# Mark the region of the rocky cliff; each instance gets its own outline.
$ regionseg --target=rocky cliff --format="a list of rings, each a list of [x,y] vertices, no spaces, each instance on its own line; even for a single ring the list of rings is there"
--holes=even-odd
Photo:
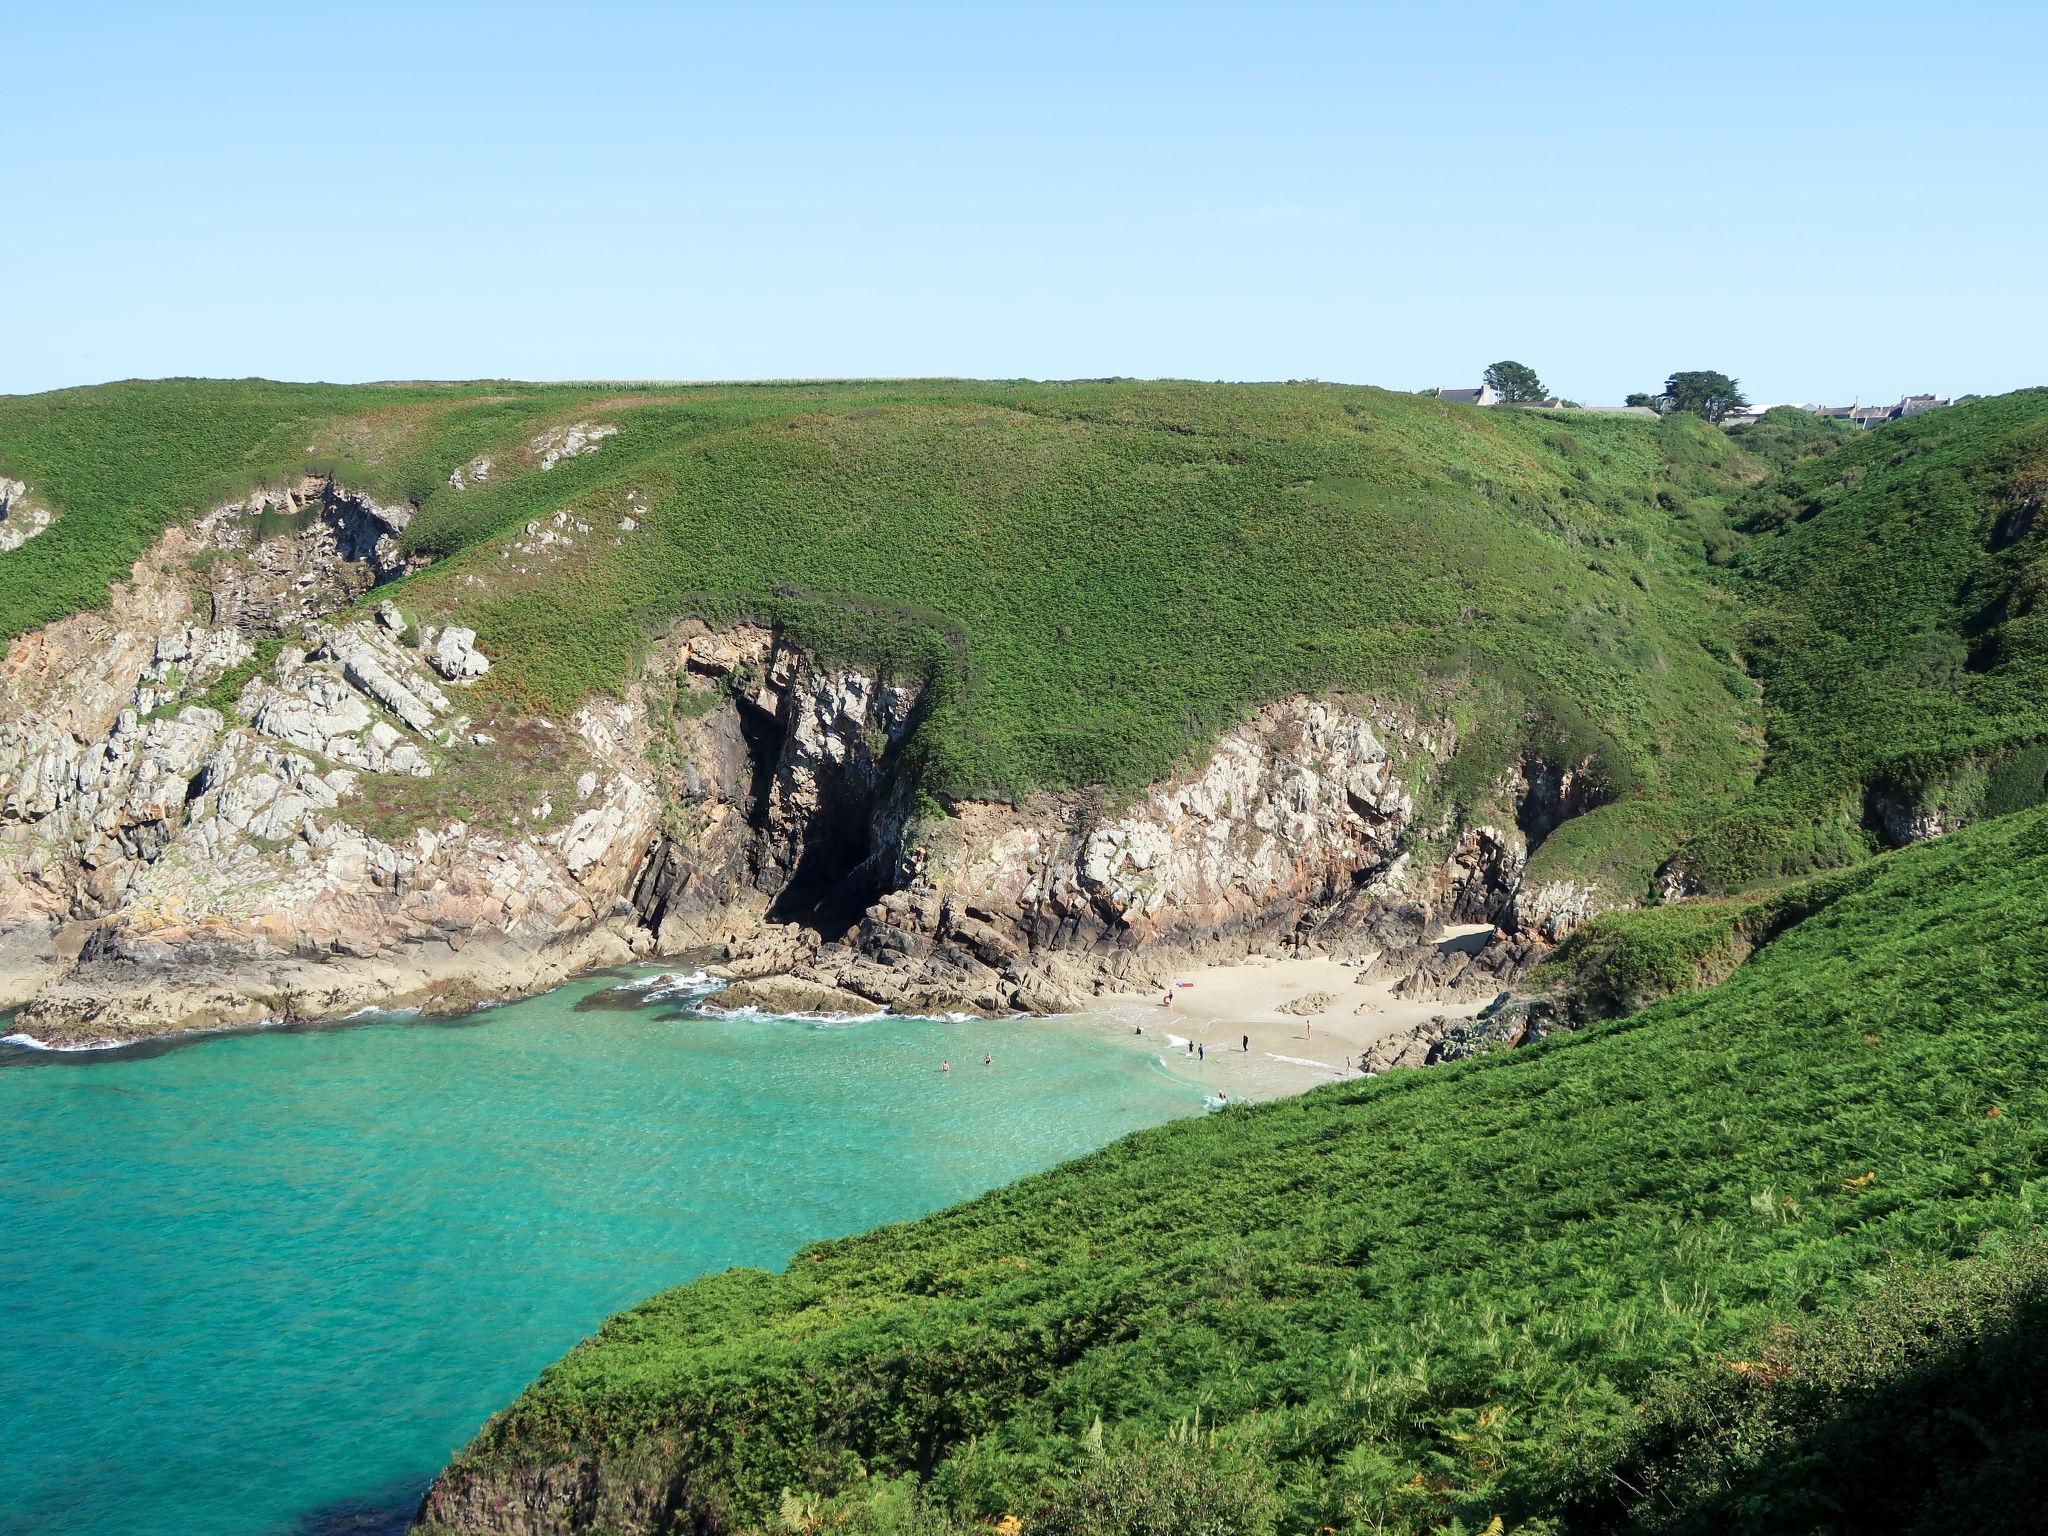
[[[0,665],[0,1005],[21,1004],[17,1030],[52,1044],[93,1044],[161,1032],[333,1015],[373,1004],[453,1009],[551,984],[578,967],[688,949],[752,981],[764,1004],[1000,1011],[1072,1008],[1100,989],[1156,985],[1187,958],[1290,945],[1375,953],[1428,997],[1490,996],[1589,908],[1586,890],[1522,886],[1529,841],[1598,798],[1584,772],[1533,761],[1496,795],[1502,825],[1476,824],[1432,789],[1458,742],[1451,724],[1380,699],[1292,697],[1268,704],[1225,735],[1204,762],[1124,803],[1075,795],[937,806],[915,783],[921,685],[822,662],[767,628],[682,625],[655,646],[630,688],[559,721],[525,714],[482,683],[491,667],[472,634],[374,595],[412,567],[397,544],[409,512],[312,479],[216,509],[158,542],[108,613],[78,615],[16,640]],[[1448,962],[1431,941],[1446,922],[1491,922],[1495,939]]]

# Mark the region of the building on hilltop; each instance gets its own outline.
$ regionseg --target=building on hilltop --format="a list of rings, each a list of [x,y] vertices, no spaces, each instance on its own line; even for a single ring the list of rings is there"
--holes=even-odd
[[[1559,397],[1548,397],[1536,400],[1509,401],[1501,398],[1490,386],[1483,384],[1476,388],[1435,388],[1430,392],[1436,399],[1488,408],[1587,411],[1606,414],[1627,414],[1653,416],[1657,413],[1641,406],[1587,406]]]
[[[1893,405],[1849,406],[1830,407],[1800,402],[1749,405],[1730,411],[1720,423],[1725,429],[1755,425],[1769,410],[1783,408],[1809,413],[1824,419],[1846,421],[1860,428],[1865,428],[1952,403],[1949,399],[1930,394],[1907,395]]]
[[[1951,404],[1951,399],[1931,394],[1904,395],[1896,404],[1882,406],[1812,407],[1814,413],[1825,418],[1848,421],[1860,428],[1866,428]]]
[[[1488,385],[1482,383],[1480,387],[1469,389],[1437,387],[1434,391],[1434,397],[1440,400],[1489,408],[1503,403],[1497,393]]]
[[[1912,394],[1891,405],[1825,407],[1805,402],[1783,402],[1747,405],[1731,410],[1719,423],[1725,428],[1747,427],[1756,424],[1770,410],[1783,408],[1809,413],[1826,419],[1845,420],[1862,429],[1951,404],[1951,398],[1930,394]],[[1578,410],[1609,414],[1655,415],[1659,412],[1645,406],[1583,406],[1559,397],[1512,401],[1506,400],[1484,383],[1475,388],[1434,388],[1430,393],[1438,400],[1482,407],[1545,410]]]
[[[1774,402],[1747,405],[1733,410],[1723,417],[1721,424],[1724,428],[1753,425],[1768,412],[1775,409],[1788,409],[1811,414],[1823,414],[1822,408],[1806,402]]]

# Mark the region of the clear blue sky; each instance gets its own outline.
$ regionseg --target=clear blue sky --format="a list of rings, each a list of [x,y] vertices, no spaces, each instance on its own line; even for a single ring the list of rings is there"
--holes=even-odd
[[[1519,357],[1562,393],[1597,403],[1692,366],[1738,374],[1753,399],[1889,399],[1908,389],[1992,392],[2048,380],[2048,157],[2038,119],[2048,11],[2038,4],[1677,5],[1515,4],[693,4],[53,4],[0,0],[6,127],[0,138],[0,392],[134,376],[714,378],[864,375],[1318,377],[1406,388],[1473,381],[1489,360]]]

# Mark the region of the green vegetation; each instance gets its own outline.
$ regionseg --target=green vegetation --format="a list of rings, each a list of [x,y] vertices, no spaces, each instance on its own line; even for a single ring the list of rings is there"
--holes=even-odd
[[[1509,359],[1490,365],[1483,374],[1483,383],[1492,388],[1502,400],[1511,403],[1544,399],[1548,394],[1535,370],[1525,364]]]
[[[1997,1528],[2018,1466],[2042,1447],[2039,1225],[2048,1151],[2048,1073],[2032,1005],[2048,985],[2048,608],[2039,511],[2048,492],[2048,390],[1974,401],[1859,434],[1783,410],[1732,436],[1707,424],[1740,397],[1733,379],[1675,374],[1660,419],[1466,410],[1425,398],[1330,386],[916,382],[714,387],[318,386],[172,381],[0,401],[0,464],[60,514],[50,531],[0,559],[0,636],[97,604],[164,528],[218,500],[318,471],[417,508],[404,543],[434,562],[401,584],[408,623],[469,623],[495,665],[470,698],[496,744],[443,748],[435,777],[366,784],[363,817],[381,833],[461,813],[513,828],[563,813],[579,749],[539,720],[628,685],[649,643],[680,616],[777,621],[818,650],[926,681],[930,711],[912,750],[927,815],[954,796],[1140,785],[1189,762],[1249,707],[1297,689],[1393,696],[1454,722],[1459,747],[1423,810],[1501,816],[1521,756],[1584,766],[1610,797],[1541,843],[1530,879],[1587,879],[1639,899],[1664,875],[1708,899],[1606,915],[1576,933],[1542,972],[1593,1026],[1540,1046],[1169,1127],[928,1220],[806,1250],[782,1275],[734,1271],[653,1299],[547,1373],[466,1453],[471,1473],[597,1452],[602,1499],[670,1492],[718,1526],[934,1536],[1009,1513],[1041,1533],[1813,1528],[1845,1511],[1903,1512],[1926,1529]],[[539,468],[535,435],[580,423],[616,428],[594,451]],[[273,641],[205,693],[223,711],[279,648]],[[491,474],[458,491],[449,474],[483,455]],[[1873,858],[1887,844],[1961,826],[1951,837]]]
[[[1700,421],[1473,412],[1410,396],[1334,386],[942,383],[608,389],[486,385],[365,388],[171,382],[0,401],[0,463],[61,508],[60,526],[0,563],[0,610],[11,633],[94,601],[166,522],[238,488],[327,467],[378,495],[416,501],[406,546],[437,558],[401,594],[420,621],[469,623],[496,664],[480,691],[485,707],[553,713],[625,685],[649,640],[679,615],[777,620],[819,649],[928,679],[935,703],[917,741],[923,787],[940,798],[1102,785],[1129,790],[1190,761],[1249,707],[1296,689],[1359,690],[1408,699],[1460,722],[1463,746],[1452,778],[1468,810],[1494,816],[1516,758],[1530,750],[1592,760],[1615,800],[1562,830],[1538,853],[1538,875],[1593,879],[1635,897],[1682,832],[1749,779],[1760,729],[1754,692],[1733,661],[1735,613],[1706,557],[1723,532],[1722,508],[1760,471]],[[596,450],[540,472],[526,446],[535,432],[579,421],[617,428]],[[487,483],[457,491],[447,477],[479,454],[493,459]],[[524,530],[566,511],[568,542],[541,545]]]
[[[1731,515],[1749,539],[1736,559],[1747,618],[1740,644],[1770,703],[1766,759],[1754,791],[1698,831],[1680,861],[1700,888],[1722,891],[1854,861],[1885,841],[1885,822],[1923,815],[1942,827],[2041,801],[2048,775],[2048,609],[2048,563],[2034,522],[2048,475],[2048,391],[2034,390],[1925,413],[1802,457],[1746,495]]]
[[[420,621],[470,623],[496,663],[478,702],[499,715],[567,712],[586,695],[623,689],[650,639],[680,615],[779,621],[816,648],[926,680],[934,703],[911,765],[937,800],[1100,785],[1125,791],[1185,765],[1250,706],[1299,688],[1400,696],[1458,724],[1461,750],[1432,796],[1492,816],[1523,753],[1591,763],[1610,802],[1567,823],[1536,852],[1532,879],[1581,878],[1639,900],[1672,853],[1690,890],[1730,893],[1857,861],[1904,832],[2016,809],[2048,795],[2048,621],[2038,608],[2048,571],[2032,521],[2048,476],[2048,393],[2034,391],[1933,411],[1867,434],[1781,410],[1730,438],[1681,408],[1660,420],[1463,410],[1419,397],[1340,387],[926,382],[712,387],[320,386],[170,380],[0,400],[0,464],[60,513],[55,526],[0,560],[0,635],[97,603],[164,526],[221,498],[319,471],[418,507],[404,542],[435,559],[403,592]],[[530,441],[574,422],[615,427],[595,451],[539,471]],[[481,454],[494,464],[487,482],[455,490],[448,476]],[[524,532],[561,514],[570,538],[542,546]],[[289,532],[291,514],[269,513],[258,531]],[[225,707],[245,668],[206,699]]]
[[[958,1520],[1094,1507],[1075,1487],[1102,1483],[1100,1456],[1152,1463],[1126,1497],[1159,1509],[1183,1473],[1162,1449],[1199,1427],[1221,1489],[1194,1503],[1240,1511],[1220,1526],[1160,1518],[1146,1530],[1260,1529],[1269,1505],[1282,1531],[1561,1530],[1625,1525],[1632,1509],[1617,1476],[1659,1491],[1653,1524],[1723,1530],[1729,1499],[1752,1512],[1747,1528],[1815,1529],[1755,1515],[1754,1488],[1826,1490],[1882,1454],[1886,1426],[1914,1424],[1908,1444],[1956,1446],[1970,1426],[1916,1421],[1902,1405],[1940,1397],[1925,1365],[2024,1323],[2038,1362],[2038,1304],[2014,1321],[2042,1261],[2023,1245],[2048,1205],[2048,1053],[2035,1014],[2048,980],[2048,813],[2036,809],[1888,856],[1766,944],[1720,985],[1538,1047],[1178,1123],[925,1220],[803,1250],[782,1274],[735,1270],[653,1298],[542,1375],[457,1463],[477,1475],[599,1451],[646,1499],[676,1488],[686,1512],[742,1528],[773,1521],[785,1498],[853,1501],[917,1476],[928,1511]],[[1967,1457],[1892,1458],[1885,1489],[1971,1510]],[[1984,1422],[2040,1435],[2039,1381]],[[1731,1400],[1751,1432],[1717,1441]]]
[[[374,837],[398,839],[418,826],[443,826],[458,819],[473,827],[508,833],[539,833],[560,825],[576,812],[574,786],[578,775],[593,765],[581,739],[569,731],[544,729],[529,719],[488,719],[475,726],[471,737],[433,751],[435,772],[427,778],[393,774],[363,775],[347,813],[349,822]],[[484,745],[476,743],[475,732],[484,735]]]
[[[1842,419],[1823,416],[1792,406],[1775,406],[1752,424],[1731,428],[1730,437],[1744,452],[1781,471],[1802,458],[1840,446],[1858,430]]]
[[[1641,1009],[1667,996],[1717,984],[1766,942],[1845,895],[1863,889],[1883,866],[1870,862],[1744,897],[1727,897],[1611,911],[1596,916],[1567,937],[1529,980],[1530,991],[1559,993],[1571,1015],[1580,1020],[1619,1017]]]
[[[251,655],[222,673],[195,702],[200,706],[218,711],[226,722],[233,724],[236,717],[235,707],[244,688],[253,678],[269,674],[284,646],[281,639],[266,639],[255,644]]]
[[[1946,1536],[1954,1532],[2023,1534],[2039,1528],[2041,1490],[2048,1485],[2048,1245],[2037,1236],[1956,1263],[1902,1268],[1877,1276],[1866,1299],[1846,1310],[1778,1327],[1757,1343],[1753,1358],[1674,1380],[1651,1399],[1643,1428],[1612,1479],[1608,1498],[1586,1498],[1570,1524],[1586,1534],[1618,1530],[1713,1536],[1732,1530],[1868,1530]]]
[[[1737,380],[1721,372],[1710,370],[1686,370],[1672,373],[1666,380],[1661,394],[1653,404],[1661,411],[1693,414],[1718,424],[1729,412],[1746,404]],[[1631,404],[1638,397],[1630,396]]]

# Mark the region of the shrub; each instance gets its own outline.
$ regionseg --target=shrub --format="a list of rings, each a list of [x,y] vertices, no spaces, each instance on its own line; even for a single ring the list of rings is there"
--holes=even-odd
[[[1024,1525],[1035,1536],[1267,1536],[1274,1530],[1276,1509],[1266,1473],[1241,1450],[1217,1445],[1215,1437],[1181,1430],[1162,1437],[1137,1438],[1113,1453],[1085,1452],[1072,1475],[1048,1488]]]

